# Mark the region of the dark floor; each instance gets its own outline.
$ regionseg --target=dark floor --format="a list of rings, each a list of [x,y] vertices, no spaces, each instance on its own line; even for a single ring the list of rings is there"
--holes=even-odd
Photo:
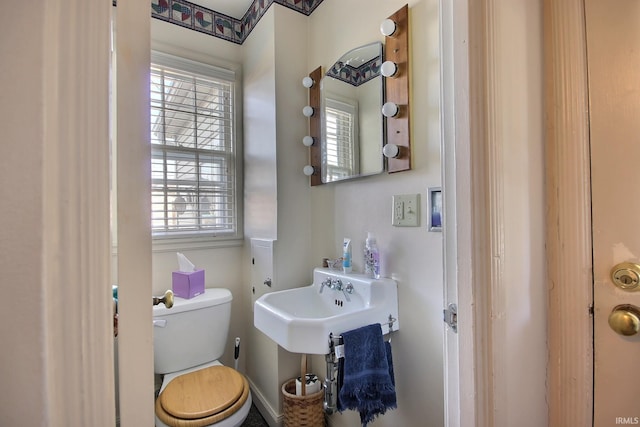
[[[253,403],[250,410],[250,411],[246,419],[242,425],[242,427],[268,427],[268,424],[261,415]]]

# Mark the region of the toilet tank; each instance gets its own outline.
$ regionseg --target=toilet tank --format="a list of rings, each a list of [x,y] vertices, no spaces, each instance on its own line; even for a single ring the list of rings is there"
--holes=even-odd
[[[160,374],[172,373],[217,360],[224,353],[230,322],[232,294],[228,289],[218,288],[208,288],[205,293],[191,299],[174,298],[174,304],[172,308],[168,309],[162,305],[153,306],[154,372]]]

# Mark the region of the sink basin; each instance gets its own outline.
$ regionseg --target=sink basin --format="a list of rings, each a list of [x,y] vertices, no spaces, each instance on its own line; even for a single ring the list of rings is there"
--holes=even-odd
[[[254,307],[254,325],[275,342],[290,352],[312,354],[329,354],[329,334],[336,336],[353,329],[375,323],[381,323],[383,334],[388,333],[390,327],[394,331],[399,329],[397,293],[397,283],[393,280],[384,278],[374,279],[358,274],[344,274],[331,269],[316,268],[314,272],[314,279],[312,285],[265,294],[256,301]]]

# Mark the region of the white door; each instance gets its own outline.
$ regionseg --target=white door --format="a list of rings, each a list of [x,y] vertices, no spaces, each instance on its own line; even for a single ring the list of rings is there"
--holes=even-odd
[[[637,291],[631,290],[639,278],[622,268],[617,275],[625,290],[615,285],[611,273],[612,268],[619,263],[628,262],[640,264],[640,199],[637,194],[640,183],[640,53],[640,0],[586,0],[587,57],[588,63],[592,176],[593,257],[594,269],[594,427],[640,424],[640,334],[636,332],[640,306],[640,283]]]

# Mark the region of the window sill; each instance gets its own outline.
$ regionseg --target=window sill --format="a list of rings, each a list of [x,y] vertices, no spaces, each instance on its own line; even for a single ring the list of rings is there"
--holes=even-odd
[[[239,247],[243,245],[244,241],[242,237],[214,238],[208,236],[204,237],[192,237],[170,238],[157,237],[152,240],[152,253],[171,252],[189,250],[197,250],[214,249],[235,247]]]

